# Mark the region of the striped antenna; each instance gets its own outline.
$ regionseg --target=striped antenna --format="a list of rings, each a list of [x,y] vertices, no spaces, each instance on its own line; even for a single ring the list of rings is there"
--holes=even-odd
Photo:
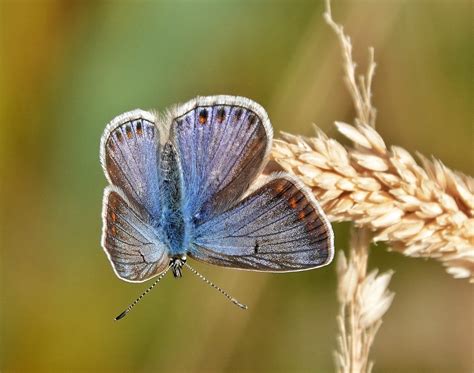
[[[154,287],[166,274],[171,267],[169,265],[166,270],[159,275],[158,277],[150,287],[145,291],[132,303],[120,314],[114,319],[117,321],[125,317],[136,304]]]
[[[240,303],[239,301],[232,297],[225,291],[218,286],[213,283],[202,275],[196,270],[188,264],[184,262],[184,265],[202,280],[225,296],[228,300],[242,309],[248,309],[247,305]]]

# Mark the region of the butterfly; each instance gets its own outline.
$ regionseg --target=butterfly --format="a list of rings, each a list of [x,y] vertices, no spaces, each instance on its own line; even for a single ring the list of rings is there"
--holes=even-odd
[[[175,277],[181,277],[184,265],[208,282],[186,262],[188,257],[202,262],[238,269],[275,272],[289,272],[313,269],[331,263],[334,252],[334,237],[331,224],[310,190],[295,176],[279,172],[270,175],[260,182],[256,181],[267,163],[272,144],[273,130],[266,111],[257,103],[244,97],[218,95],[193,99],[162,114],[138,109],[119,115],[106,126],[100,145],[100,160],[109,185],[104,189],[102,218],[103,224],[101,244],[116,274],[120,279],[131,282],[142,282],[159,275],[158,281],[170,268]],[[240,304],[215,285],[211,284],[235,303]]]

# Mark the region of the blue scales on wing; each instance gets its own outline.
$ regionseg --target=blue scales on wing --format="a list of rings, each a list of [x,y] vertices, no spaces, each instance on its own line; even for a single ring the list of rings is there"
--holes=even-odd
[[[174,116],[171,127],[171,139],[177,150],[183,177],[183,214],[185,218],[198,224],[224,212],[241,197],[260,172],[269,152],[272,136],[272,129],[265,111],[257,104],[247,99],[227,96],[200,97],[182,106]]]
[[[155,220],[159,220],[161,212],[160,189],[160,175],[159,171],[160,159],[160,134],[154,122],[154,117],[151,113],[140,110],[137,110],[123,114],[116,118],[108,125],[102,138],[101,151],[101,161],[106,175],[110,183],[120,188],[128,199],[139,209],[144,211]]]
[[[277,175],[264,185],[252,193],[226,212],[207,221],[197,227],[193,248],[189,254],[193,258],[222,266],[245,269],[267,271],[295,271],[315,268],[330,263],[333,255],[333,233],[328,221],[314,198],[297,180],[288,175]]]

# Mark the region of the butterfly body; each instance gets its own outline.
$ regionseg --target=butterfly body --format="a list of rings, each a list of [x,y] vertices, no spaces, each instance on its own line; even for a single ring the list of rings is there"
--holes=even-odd
[[[164,235],[168,244],[170,257],[178,257],[187,252],[189,243],[188,238],[192,227],[185,219],[182,207],[182,192],[179,163],[177,161],[177,156],[176,152],[171,144],[167,143],[164,147],[162,158],[162,201],[163,210],[161,216],[161,220],[160,224],[163,228]]]
[[[104,191],[102,245],[117,275],[126,281],[141,282],[159,274],[169,267],[178,278],[188,256],[194,259],[231,268],[278,272],[296,271],[316,268],[329,263],[333,255],[333,234],[330,224],[311,192],[295,177],[282,173],[270,175],[265,182],[255,183],[269,156],[273,132],[268,116],[262,107],[249,99],[230,96],[199,97],[173,109],[163,116],[138,109],[115,118],[107,127],[101,141],[101,162],[109,184]]]

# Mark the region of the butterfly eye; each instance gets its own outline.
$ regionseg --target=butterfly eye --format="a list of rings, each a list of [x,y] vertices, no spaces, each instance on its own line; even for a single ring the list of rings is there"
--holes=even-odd
[[[208,115],[208,111],[206,109],[202,109],[199,114],[199,123],[201,124],[205,124],[207,121]]]

